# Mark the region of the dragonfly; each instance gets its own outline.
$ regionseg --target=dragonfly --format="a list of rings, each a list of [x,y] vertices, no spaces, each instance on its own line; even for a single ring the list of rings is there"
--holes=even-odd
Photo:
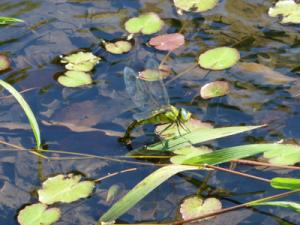
[[[130,142],[131,138],[131,132],[136,128],[145,124],[170,124],[171,127],[175,123],[179,129],[179,126],[181,126],[191,118],[191,113],[183,108],[177,108],[170,104],[168,93],[164,84],[161,78],[156,79],[151,81],[143,80],[141,77],[142,72],[138,72],[130,67],[124,67],[124,81],[126,88],[128,94],[136,106],[141,112],[133,115],[134,120],[128,127],[124,135],[121,139],[121,141],[126,143]],[[146,62],[145,66],[145,70],[154,70],[158,71],[159,65],[154,59],[150,58]],[[168,125],[162,132],[168,128]]]

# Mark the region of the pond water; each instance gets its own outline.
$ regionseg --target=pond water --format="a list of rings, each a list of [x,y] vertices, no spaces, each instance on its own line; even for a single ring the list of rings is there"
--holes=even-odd
[[[11,70],[1,73],[1,78],[13,85],[17,90],[22,91],[39,122],[44,148],[92,154],[99,156],[123,156],[130,150],[118,141],[119,136],[123,133],[137,110],[125,90],[123,78],[123,67],[133,65],[142,66],[149,55],[161,61],[167,53],[149,47],[145,43],[149,40],[150,36],[140,36],[135,39],[135,48],[129,53],[117,56],[105,52],[100,45],[100,39],[111,40],[127,35],[123,25],[127,19],[144,12],[156,12],[166,23],[161,33],[170,33],[179,31],[184,23],[182,31],[186,39],[185,46],[171,53],[166,63],[177,74],[194,64],[200,53],[207,49],[220,46],[231,46],[237,48],[241,54],[240,64],[228,70],[211,72],[206,77],[204,71],[198,66],[169,84],[167,88],[171,103],[178,107],[183,107],[193,113],[194,117],[213,124],[217,127],[225,126],[269,124],[267,128],[208,143],[211,147],[218,148],[243,144],[273,142],[283,139],[291,143],[297,143],[300,136],[299,116],[300,26],[279,24],[277,19],[268,17],[267,12],[274,2],[273,0],[222,0],[215,9],[204,13],[187,13],[181,16],[177,14],[172,2],[167,0],[2,0],[0,4],[1,16],[9,16],[24,19],[26,23],[0,27],[0,52],[8,55],[12,62]],[[69,205],[62,205],[63,217],[57,224],[95,224],[101,215],[112,205],[105,201],[108,187],[118,183],[121,188],[120,197],[157,167],[116,162],[97,159],[65,160],[39,160],[30,153],[8,150],[8,146],[2,145],[0,155],[0,224],[15,225],[17,212],[27,204],[37,202],[36,190],[44,179],[51,175],[62,173],[78,172],[90,179],[95,179],[117,171],[137,167],[137,171],[120,175],[105,180],[98,185],[92,197]],[[277,193],[267,184],[219,172],[202,172],[197,175],[188,173],[173,177],[154,191],[136,206],[119,219],[121,223],[134,223],[150,221],[170,221],[178,218],[178,206],[185,196],[195,194],[201,185],[206,186],[205,194],[219,197],[224,207],[230,207],[241,203]],[[103,59],[93,71],[93,85],[81,88],[66,88],[57,83],[55,79],[57,73],[64,71],[64,66],[57,63],[59,55],[74,52],[80,49],[89,50]],[[14,99],[3,92],[0,102],[0,132],[1,140],[30,149],[35,145],[33,136],[24,113]],[[261,224],[300,224],[300,216],[296,212],[276,207],[260,207],[256,209],[246,209],[225,214],[202,224],[254,225]],[[199,97],[199,88],[205,84],[216,80],[227,80],[232,86],[231,92],[226,96],[210,100],[204,100]],[[236,167],[240,171],[269,178],[277,176],[296,176],[296,172],[240,166]],[[154,126],[148,125],[135,131],[136,138],[132,144],[132,149],[158,140],[152,135]],[[250,69],[256,66],[242,63],[255,63],[266,66],[270,69]],[[299,196],[290,196],[288,200],[299,201]]]

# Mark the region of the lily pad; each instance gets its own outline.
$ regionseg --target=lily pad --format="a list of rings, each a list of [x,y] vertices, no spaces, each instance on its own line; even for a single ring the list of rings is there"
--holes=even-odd
[[[201,67],[206,69],[215,70],[221,70],[229,68],[234,65],[238,62],[240,58],[240,54],[239,53],[236,49],[228,47],[219,47],[212,49],[205,52],[200,55],[199,58],[198,62]]]
[[[72,70],[77,71],[87,72],[91,71],[94,67],[101,59],[101,58],[96,56],[92,53],[88,52],[79,52],[67,56],[61,57],[61,63],[65,63],[66,64],[65,68],[68,70]]]
[[[68,176],[60,175],[54,177],[48,178],[44,183],[43,181],[42,189],[38,190],[39,201],[45,204],[52,204],[57,202],[70,203],[78,200],[81,198],[85,198],[89,196],[92,192],[95,185],[94,181],[81,181],[81,175],[77,175],[69,174]]]
[[[149,13],[143,14],[137,17],[132,18],[128,20],[125,24],[125,29],[130,33],[138,33],[140,32],[144,34],[152,34],[157,32],[160,31],[164,24],[164,23],[156,13],[151,12]]]
[[[39,203],[27,206],[19,212],[18,217],[17,216],[18,222],[22,225],[50,225],[58,221],[61,216],[61,214],[60,209],[56,208],[53,208],[47,209],[47,205]]]
[[[201,198],[197,196],[193,196],[186,199],[184,201],[181,205],[180,209],[180,213],[181,213],[183,219],[186,220],[201,216],[207,214],[217,211],[221,209],[222,209],[222,205],[220,201],[218,199],[214,198],[208,198],[204,200]]]
[[[186,11],[203,12],[209,10],[213,8],[217,5],[218,1],[219,0],[174,0],[175,7],[181,10]]]
[[[123,41],[122,39],[121,41],[111,42],[105,42],[104,44],[106,51],[107,51],[113,54],[121,54],[129,52],[132,48],[132,44],[128,41]]]
[[[274,17],[281,15],[282,15],[282,18],[281,23],[300,23],[300,6],[299,2],[298,4],[293,0],[279,0],[275,5],[275,7],[271,7],[268,12],[269,16]]]
[[[92,84],[93,81],[92,80],[91,75],[85,72],[77,71],[67,71],[62,75],[58,77],[57,81],[62,85],[66,87],[77,87]]]
[[[7,70],[10,66],[10,61],[8,57],[4,55],[0,55],[0,71],[2,71]]]
[[[276,165],[293,165],[299,162],[300,162],[300,146],[296,145],[288,144],[280,144],[281,148],[276,149],[264,153],[263,157],[268,160],[269,163]]]
[[[173,34],[168,34],[160,35],[150,39],[149,44],[155,47],[156,49],[164,51],[172,51],[178,48],[183,45],[184,45],[185,41],[184,37],[182,34],[178,33],[171,33]]]
[[[200,92],[201,97],[204,99],[209,99],[211,98],[223,96],[229,93],[230,89],[229,83],[225,81],[216,81],[208,83],[201,87]]]

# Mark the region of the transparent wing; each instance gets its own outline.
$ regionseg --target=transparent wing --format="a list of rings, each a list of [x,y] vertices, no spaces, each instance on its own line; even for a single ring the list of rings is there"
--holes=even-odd
[[[135,104],[143,113],[142,115],[146,118],[146,114],[150,116],[150,112],[159,110],[162,107],[169,105],[169,99],[168,94],[164,85],[161,80],[155,81],[145,81],[138,78],[138,73],[129,67],[124,67],[124,80],[126,87],[127,92]],[[158,64],[154,59],[149,59],[146,63],[146,68],[153,69],[158,69]]]

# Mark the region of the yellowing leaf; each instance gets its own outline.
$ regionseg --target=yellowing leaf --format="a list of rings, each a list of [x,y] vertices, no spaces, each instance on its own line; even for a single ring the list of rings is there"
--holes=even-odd
[[[298,4],[293,0],[279,0],[275,5],[275,7],[271,7],[268,12],[269,16],[274,17],[281,15],[283,16],[281,23],[300,23],[300,6],[299,2]]]
[[[209,10],[213,8],[217,5],[218,1],[219,0],[174,0],[174,3],[177,8],[184,11],[188,11],[203,12]]]

